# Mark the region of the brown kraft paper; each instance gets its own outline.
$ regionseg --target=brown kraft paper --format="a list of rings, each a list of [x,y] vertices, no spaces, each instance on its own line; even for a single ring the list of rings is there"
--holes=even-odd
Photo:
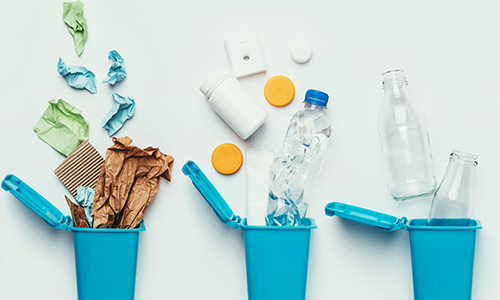
[[[160,176],[171,182],[171,171],[174,161],[173,157],[162,153],[158,148],[149,147],[144,149],[131,145],[132,140],[128,137],[113,138],[114,145],[107,149],[105,161],[96,186],[92,212],[93,220],[93,228],[136,228],[141,222],[148,207],[158,191]]]
[[[86,219],[84,208],[74,203],[66,196],[65,197],[71,212],[73,220],[73,226],[76,227],[86,228],[90,228],[90,227]]]

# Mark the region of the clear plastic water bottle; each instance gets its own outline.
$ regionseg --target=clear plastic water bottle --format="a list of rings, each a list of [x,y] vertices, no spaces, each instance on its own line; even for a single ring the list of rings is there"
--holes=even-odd
[[[393,198],[398,201],[416,197],[432,195],[436,189],[436,181],[425,116],[412,101],[404,71],[400,70],[394,70],[383,73],[383,87],[385,91],[385,97],[378,118],[378,127],[382,153],[385,167],[389,191]]]
[[[309,171],[313,166],[318,176],[331,133],[331,125],[324,113],[328,102],[328,94],[315,90],[308,90],[305,95],[304,108],[293,115],[282,147],[277,155],[270,169],[271,178],[266,221],[267,225],[288,226],[300,226],[306,214],[308,205],[304,200],[304,191]]]
[[[450,156],[448,167],[441,183],[434,196],[429,214],[428,223],[431,226],[467,226],[471,217],[473,202],[473,186],[475,174],[475,170],[478,163],[478,156],[463,152],[453,151]]]

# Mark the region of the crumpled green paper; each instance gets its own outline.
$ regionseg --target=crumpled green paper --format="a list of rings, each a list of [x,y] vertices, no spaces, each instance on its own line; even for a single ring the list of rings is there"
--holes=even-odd
[[[33,129],[37,133],[38,137],[51,146],[56,150],[66,156],[70,154],[84,141],[88,139],[89,133],[89,127],[88,123],[81,114],[82,111],[61,99],[53,99],[49,101],[49,106],[43,114]]]
[[[75,2],[63,2],[63,21],[67,24],[68,28],[74,39],[74,43],[76,51],[79,57],[84,50],[86,41],[88,36],[87,21],[83,16],[83,11],[84,3],[79,0]]]

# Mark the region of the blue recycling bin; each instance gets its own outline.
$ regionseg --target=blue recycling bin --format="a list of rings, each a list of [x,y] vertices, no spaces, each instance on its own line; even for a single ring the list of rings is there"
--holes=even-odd
[[[223,198],[204,174],[194,162],[188,161],[182,168],[183,173],[191,178],[194,185],[212,208],[222,222],[234,228],[242,230],[244,235],[248,296],[249,300],[275,300],[279,299],[294,300],[304,300],[306,296],[307,275],[311,230],[317,228],[313,219],[305,219],[304,226],[292,227],[262,226],[250,226],[246,224],[246,220],[236,216]]]
[[[72,232],[74,239],[75,259],[78,295],[78,300],[133,300],[135,292],[136,271],[139,241],[139,233],[145,230],[143,222],[138,229],[105,229],[83,228],[74,227],[71,217],[63,215],[57,208],[17,177],[13,175],[7,175],[0,185],[3,189],[10,192],[19,200],[43,219],[49,225],[54,228]]]
[[[475,247],[476,231],[482,228],[479,220],[470,220],[468,226],[427,226],[427,219],[415,219],[409,220],[405,217],[400,218],[374,211],[338,202],[333,202],[326,205],[325,211],[328,216],[338,216],[342,218],[382,229],[388,231],[393,231],[401,229],[409,231],[410,239],[414,296],[414,300],[470,300],[472,292],[473,270]]]

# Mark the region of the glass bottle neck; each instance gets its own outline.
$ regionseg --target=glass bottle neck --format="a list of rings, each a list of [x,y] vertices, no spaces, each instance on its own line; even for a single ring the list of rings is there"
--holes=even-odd
[[[383,87],[385,91],[389,90],[400,89],[404,88],[408,86],[408,83],[405,74],[403,70],[392,70],[382,74],[383,80]]]
[[[447,169],[437,193],[438,194],[446,193],[450,199],[457,199],[460,195],[464,196],[468,194],[472,191],[472,185],[474,180],[476,167],[478,163],[477,156],[465,152],[453,151],[450,156],[449,163]]]
[[[383,80],[383,88],[385,91],[385,98],[392,100],[404,99],[408,99],[409,95],[407,85],[408,87],[408,83],[404,71],[400,70],[392,70],[382,74]]]
[[[468,153],[454,150],[450,155],[450,161],[453,161],[467,166],[468,167],[474,167],[478,165],[478,156],[473,154]]]

